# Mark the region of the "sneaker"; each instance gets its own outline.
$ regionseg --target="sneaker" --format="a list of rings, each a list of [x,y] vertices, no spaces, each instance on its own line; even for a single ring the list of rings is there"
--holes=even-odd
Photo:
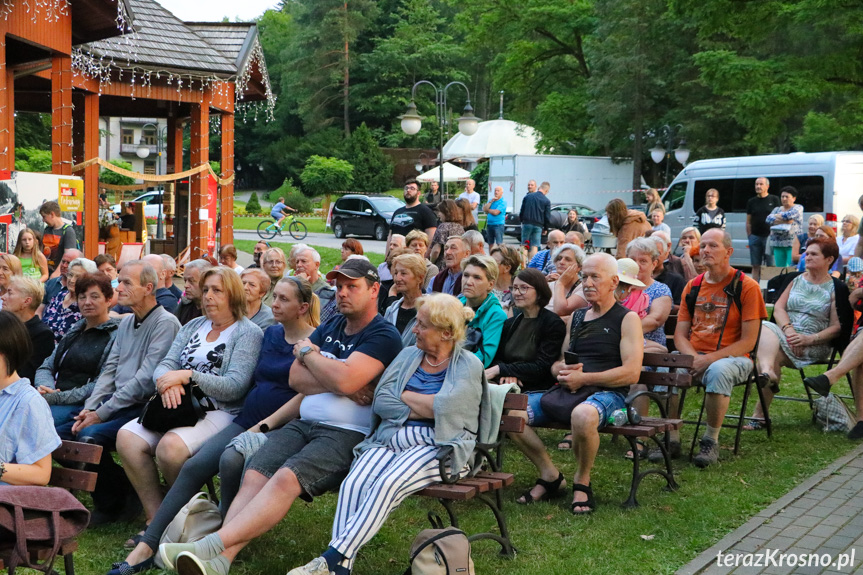
[[[704,437],[699,441],[700,451],[693,459],[693,463],[700,468],[705,468],[712,464],[717,463],[719,458],[718,443],[710,438]]]
[[[851,440],[858,440],[863,439],[863,421],[858,421],[852,429],[847,433],[847,438]]]
[[[223,571],[224,567],[220,568],[219,565],[226,565],[227,563],[219,563],[212,560],[202,560],[192,553],[188,552],[181,552],[176,558],[177,571],[179,575],[227,575],[227,571]]]
[[[288,572],[287,575],[334,575],[334,573],[329,570],[326,560],[322,557],[317,557],[304,566],[296,568]]]
[[[657,446],[649,450],[647,458],[650,463],[664,463],[664,457],[662,452]],[[669,454],[671,459],[675,459],[679,458],[682,452],[681,441],[670,441],[669,446]]]
[[[176,571],[176,560],[180,553],[187,552],[194,553],[195,549],[194,543],[164,543],[159,545],[158,552],[158,556],[165,569]]]

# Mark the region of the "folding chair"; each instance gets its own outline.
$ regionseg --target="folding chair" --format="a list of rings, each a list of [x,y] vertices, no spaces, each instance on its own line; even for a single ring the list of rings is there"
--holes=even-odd
[[[762,422],[766,427],[768,437],[772,437],[772,421],[769,415],[769,410],[766,406],[762,388],[758,386],[756,378],[757,372],[757,358],[758,340],[760,340],[761,324],[759,324],[758,338],[750,356],[752,367],[746,379],[738,383],[734,387],[744,387],[744,394],[739,415],[730,414],[726,413],[725,418],[737,420],[735,424],[727,424],[723,422],[722,427],[736,429],[734,448],[733,452],[736,456],[739,451],[740,439],[744,422],[748,419]],[[746,415],[749,399],[753,385],[757,391],[762,406],[763,418],[755,418]],[[691,460],[693,455],[695,446],[699,438],[699,430],[703,420],[706,403],[706,390],[703,397],[698,419],[695,423],[695,428],[689,454]],[[685,394],[680,398],[680,409],[682,413]],[[694,386],[705,387],[699,380]]]

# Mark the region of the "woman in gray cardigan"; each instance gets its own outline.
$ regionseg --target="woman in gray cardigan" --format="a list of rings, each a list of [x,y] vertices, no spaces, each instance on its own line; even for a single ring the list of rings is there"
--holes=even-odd
[[[416,346],[404,349],[382,375],[374,396],[371,434],[355,448],[356,459],[340,490],[332,539],[327,550],[309,564],[290,571],[288,575],[298,575],[334,571],[338,567],[350,571],[358,550],[376,534],[389,514],[408,496],[440,480],[439,459],[449,455],[452,470],[469,471],[470,459],[477,441],[487,441],[496,430],[490,423],[486,384],[482,364],[474,354],[464,351],[458,344],[465,336],[465,324],[474,313],[451,295],[435,294],[419,298],[415,326]]]
[[[161,395],[162,404],[168,408],[177,408],[187,390],[183,386],[190,383],[198,388],[208,397],[215,407],[193,426],[175,428],[163,435],[145,428],[136,420],[127,423],[117,434],[117,449],[125,470],[144,507],[148,524],[156,513],[163,498],[158,475],[160,469],[169,486],[173,484],[186,460],[196,453],[207,440],[229,425],[240,411],[251,384],[263,336],[262,331],[246,317],[246,298],[239,276],[230,268],[220,267],[207,270],[200,279],[203,317],[194,319],[180,329],[169,351],[154,371],[155,392]],[[138,543],[139,534],[126,542],[133,547]]]

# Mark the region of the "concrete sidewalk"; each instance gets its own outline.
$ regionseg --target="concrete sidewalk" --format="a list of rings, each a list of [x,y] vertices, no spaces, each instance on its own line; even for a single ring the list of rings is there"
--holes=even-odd
[[[779,574],[863,574],[863,444],[802,483],[678,571],[678,575]],[[806,556],[805,561],[789,567],[787,555],[781,567],[766,559],[771,556],[777,564],[782,553]],[[810,554],[827,555],[829,559],[822,557],[827,566],[811,566]],[[853,563],[840,569],[837,562],[842,554],[847,554],[846,562],[853,557]],[[720,551],[722,555],[722,566],[717,560]],[[750,556],[744,566],[744,553]],[[755,566],[759,556],[761,565]]]

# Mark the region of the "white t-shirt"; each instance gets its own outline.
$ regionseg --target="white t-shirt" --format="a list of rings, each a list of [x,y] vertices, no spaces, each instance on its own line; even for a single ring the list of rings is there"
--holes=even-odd
[[[470,204],[476,203],[477,207],[472,209],[473,218],[478,224],[478,214],[479,206],[481,201],[480,196],[476,191],[469,193],[465,191],[458,196],[458,199],[464,198],[468,200]]]
[[[223,331],[215,341],[207,342],[207,336],[212,330],[212,321],[205,321],[190,339],[181,353],[180,357],[181,369],[187,369],[208,374],[221,375],[222,362],[227,343],[237,324],[236,322]],[[216,407],[220,407],[219,402],[211,398]]]
[[[371,428],[371,406],[361,406],[347,397],[331,393],[321,393],[304,397],[300,406],[300,416],[301,420],[317,422],[368,434]],[[321,356],[342,361],[347,360],[337,358],[329,352],[322,351]]]
[[[844,261],[854,256],[856,247],[858,243],[859,235],[855,234],[847,238],[841,237],[837,237],[840,255]]]

